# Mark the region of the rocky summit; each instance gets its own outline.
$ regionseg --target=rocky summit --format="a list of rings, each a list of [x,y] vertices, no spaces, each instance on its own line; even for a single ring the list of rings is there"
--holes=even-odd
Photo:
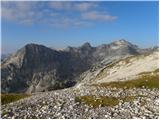
[[[2,107],[1,117],[7,119],[11,118],[28,119],[103,119],[158,119],[159,113],[159,68],[158,64],[159,60],[158,53],[159,48],[157,47],[145,49],[142,49],[135,45],[134,45],[127,41],[122,39],[122,40],[115,41],[109,44],[105,44],[95,47],[91,46],[88,42],[79,47],[68,47],[63,50],[55,50],[42,45],[32,44],[28,44],[19,50],[14,54],[10,55],[2,61],[1,69],[2,101]]]

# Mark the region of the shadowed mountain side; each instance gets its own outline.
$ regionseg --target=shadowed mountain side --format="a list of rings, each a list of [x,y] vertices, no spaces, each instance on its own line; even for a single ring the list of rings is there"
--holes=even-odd
[[[141,54],[141,49],[125,40],[121,40],[110,43],[112,44],[104,44],[96,47],[92,47],[89,43],[86,43],[81,46],[77,48],[73,47],[69,47],[62,51],[57,51],[42,45],[32,44],[28,44],[19,50],[14,54],[5,59],[2,63],[1,71],[2,73],[1,86],[2,84],[2,92],[26,92],[30,93],[35,92],[45,91],[64,88],[74,86],[77,82],[77,78],[84,72],[88,70],[93,66],[100,63],[102,64],[106,64],[115,59],[118,59],[126,56],[135,55]]]

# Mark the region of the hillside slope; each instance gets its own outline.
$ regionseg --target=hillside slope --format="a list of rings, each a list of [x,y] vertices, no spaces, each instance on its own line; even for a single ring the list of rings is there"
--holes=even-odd
[[[153,74],[151,73],[158,69],[159,69],[159,60],[158,53],[159,55],[158,49],[147,54],[137,55],[136,55],[128,57],[113,61],[107,64],[102,66],[98,64],[99,65],[95,66],[81,75],[79,84],[77,84],[77,87],[80,87],[81,85],[92,84],[96,84],[109,82],[118,81],[126,81],[134,79],[140,77],[140,75],[144,73],[148,73]]]

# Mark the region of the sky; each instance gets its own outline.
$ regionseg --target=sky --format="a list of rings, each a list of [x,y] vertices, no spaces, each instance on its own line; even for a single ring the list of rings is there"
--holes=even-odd
[[[97,46],[103,44],[107,44],[115,40],[124,39],[143,48],[152,47],[158,44],[158,2],[154,1],[130,1],[120,2],[103,1],[99,2],[94,1],[90,2],[85,1],[81,2],[69,1],[71,2],[41,1],[12,1],[8,2],[4,0],[1,5],[1,20],[2,42],[2,53],[6,54],[15,52],[18,49],[29,43],[43,44],[43,45],[57,49],[63,49],[69,46],[81,46],[83,43],[88,42],[93,46]]]

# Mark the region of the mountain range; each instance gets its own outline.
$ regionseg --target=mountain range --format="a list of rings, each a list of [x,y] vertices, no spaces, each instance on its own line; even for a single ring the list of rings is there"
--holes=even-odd
[[[16,93],[23,92],[28,93],[41,92],[59,89],[70,87],[74,86],[84,80],[81,78],[84,73],[89,71],[92,72],[93,68],[96,68],[96,71],[101,68],[107,65],[122,59],[132,56],[136,56],[140,55],[149,54],[155,51],[158,51],[158,47],[150,48],[146,49],[142,49],[135,45],[123,39],[116,41],[109,44],[103,44],[96,47],[92,47],[88,42],[79,47],[68,47],[63,50],[55,50],[51,48],[46,47],[42,45],[34,44],[28,44],[26,45],[15,53],[7,57],[2,61],[1,68],[1,87],[3,93]]]

